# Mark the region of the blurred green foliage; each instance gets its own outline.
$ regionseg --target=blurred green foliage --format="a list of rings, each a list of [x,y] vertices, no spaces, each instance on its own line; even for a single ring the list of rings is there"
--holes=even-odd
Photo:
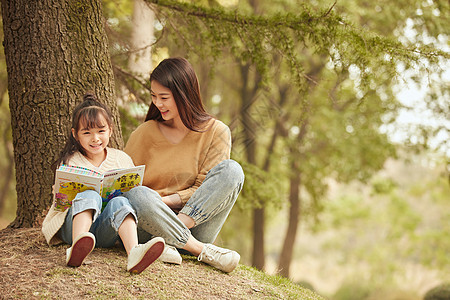
[[[402,288],[397,285],[399,280],[412,269],[432,270],[441,276],[441,280],[449,279],[445,274],[450,267],[450,260],[448,255],[450,248],[449,197],[450,188],[441,164],[435,165],[436,158],[429,158],[429,168],[423,168],[418,162],[424,162],[424,156],[418,156],[403,153],[402,157],[408,155],[416,162],[391,165],[381,173],[374,176],[370,186],[362,186],[356,183],[340,186],[328,200],[324,202],[324,208],[319,218],[320,222],[311,225],[317,234],[325,233],[329,238],[322,242],[323,257],[328,253],[340,253],[341,260],[336,262],[344,268],[354,265],[354,271],[349,271],[346,281],[336,293],[334,299],[381,299],[367,297],[382,289],[391,290],[390,295]],[[417,193],[417,186],[427,187],[427,192]],[[365,280],[351,281],[356,276],[363,276]],[[422,287],[417,287],[416,298],[420,299],[417,292]],[[420,176],[415,176],[420,170]],[[423,275],[424,279],[430,275]],[[400,177],[395,178],[393,174]]]

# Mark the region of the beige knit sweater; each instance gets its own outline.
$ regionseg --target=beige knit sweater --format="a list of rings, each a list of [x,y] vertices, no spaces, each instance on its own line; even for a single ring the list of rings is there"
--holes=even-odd
[[[132,158],[135,165],[146,165],[143,181],[143,185],[147,186],[158,192],[161,196],[165,196],[178,193],[184,205],[187,202],[196,189],[201,185],[206,176],[207,172],[223,160],[230,158],[231,142],[231,136],[229,128],[219,120],[212,119],[207,122],[206,131],[200,132],[191,131],[185,136],[181,142],[174,144],[168,141],[160,130],[157,121],[151,120],[140,125],[131,135],[124,150]]]
[[[81,153],[77,152],[70,158],[67,164],[70,165],[83,167],[103,173],[107,171],[115,169],[133,167],[134,165],[130,157],[124,152],[120,150],[111,148],[107,148],[107,156],[100,166],[96,167],[85,158]],[[68,209],[63,212],[55,210],[55,203],[53,203],[48,212],[42,226],[42,231],[46,240],[49,245],[54,245],[62,242],[57,233],[64,223],[68,210]]]

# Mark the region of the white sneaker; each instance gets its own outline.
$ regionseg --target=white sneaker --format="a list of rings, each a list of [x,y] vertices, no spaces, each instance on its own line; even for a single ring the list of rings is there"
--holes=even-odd
[[[162,262],[180,265],[182,261],[182,257],[181,256],[175,247],[171,246],[166,244],[165,248],[163,252],[159,258]]]
[[[164,249],[165,243],[163,238],[159,237],[155,237],[146,243],[137,245],[131,249],[129,256],[128,255],[127,271],[138,274],[144,270],[159,257],[162,253]]]
[[[74,267],[79,267],[83,262],[86,256],[94,249],[95,245],[95,237],[91,232],[86,232],[79,235],[73,242],[71,247],[66,250],[66,265]]]
[[[224,272],[228,273],[234,270],[238,264],[240,259],[240,255],[235,251],[218,247],[214,245],[210,244],[205,244],[203,249],[201,253],[198,257],[198,261],[206,263]]]

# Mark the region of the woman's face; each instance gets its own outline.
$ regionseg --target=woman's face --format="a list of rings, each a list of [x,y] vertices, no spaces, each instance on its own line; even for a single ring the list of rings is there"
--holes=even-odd
[[[151,83],[151,95],[153,104],[158,108],[161,114],[163,119],[166,121],[180,119],[180,118],[177,106],[171,90],[165,87],[158,82],[154,80]]]

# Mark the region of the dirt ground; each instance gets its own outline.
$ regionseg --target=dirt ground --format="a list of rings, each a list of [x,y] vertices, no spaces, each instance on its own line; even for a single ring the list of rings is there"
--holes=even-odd
[[[138,276],[126,272],[126,254],[122,247],[107,249],[96,248],[78,269],[65,266],[65,250],[69,245],[48,247],[39,228],[12,229],[7,228],[0,231],[0,299],[72,299],[87,298],[104,299],[108,298],[131,299],[292,299],[300,298],[307,299],[321,299],[316,295],[289,284],[277,282],[267,282],[264,274],[251,268],[241,265],[232,273],[226,274],[197,261],[195,257],[183,256],[183,265],[172,265],[156,261]]]

